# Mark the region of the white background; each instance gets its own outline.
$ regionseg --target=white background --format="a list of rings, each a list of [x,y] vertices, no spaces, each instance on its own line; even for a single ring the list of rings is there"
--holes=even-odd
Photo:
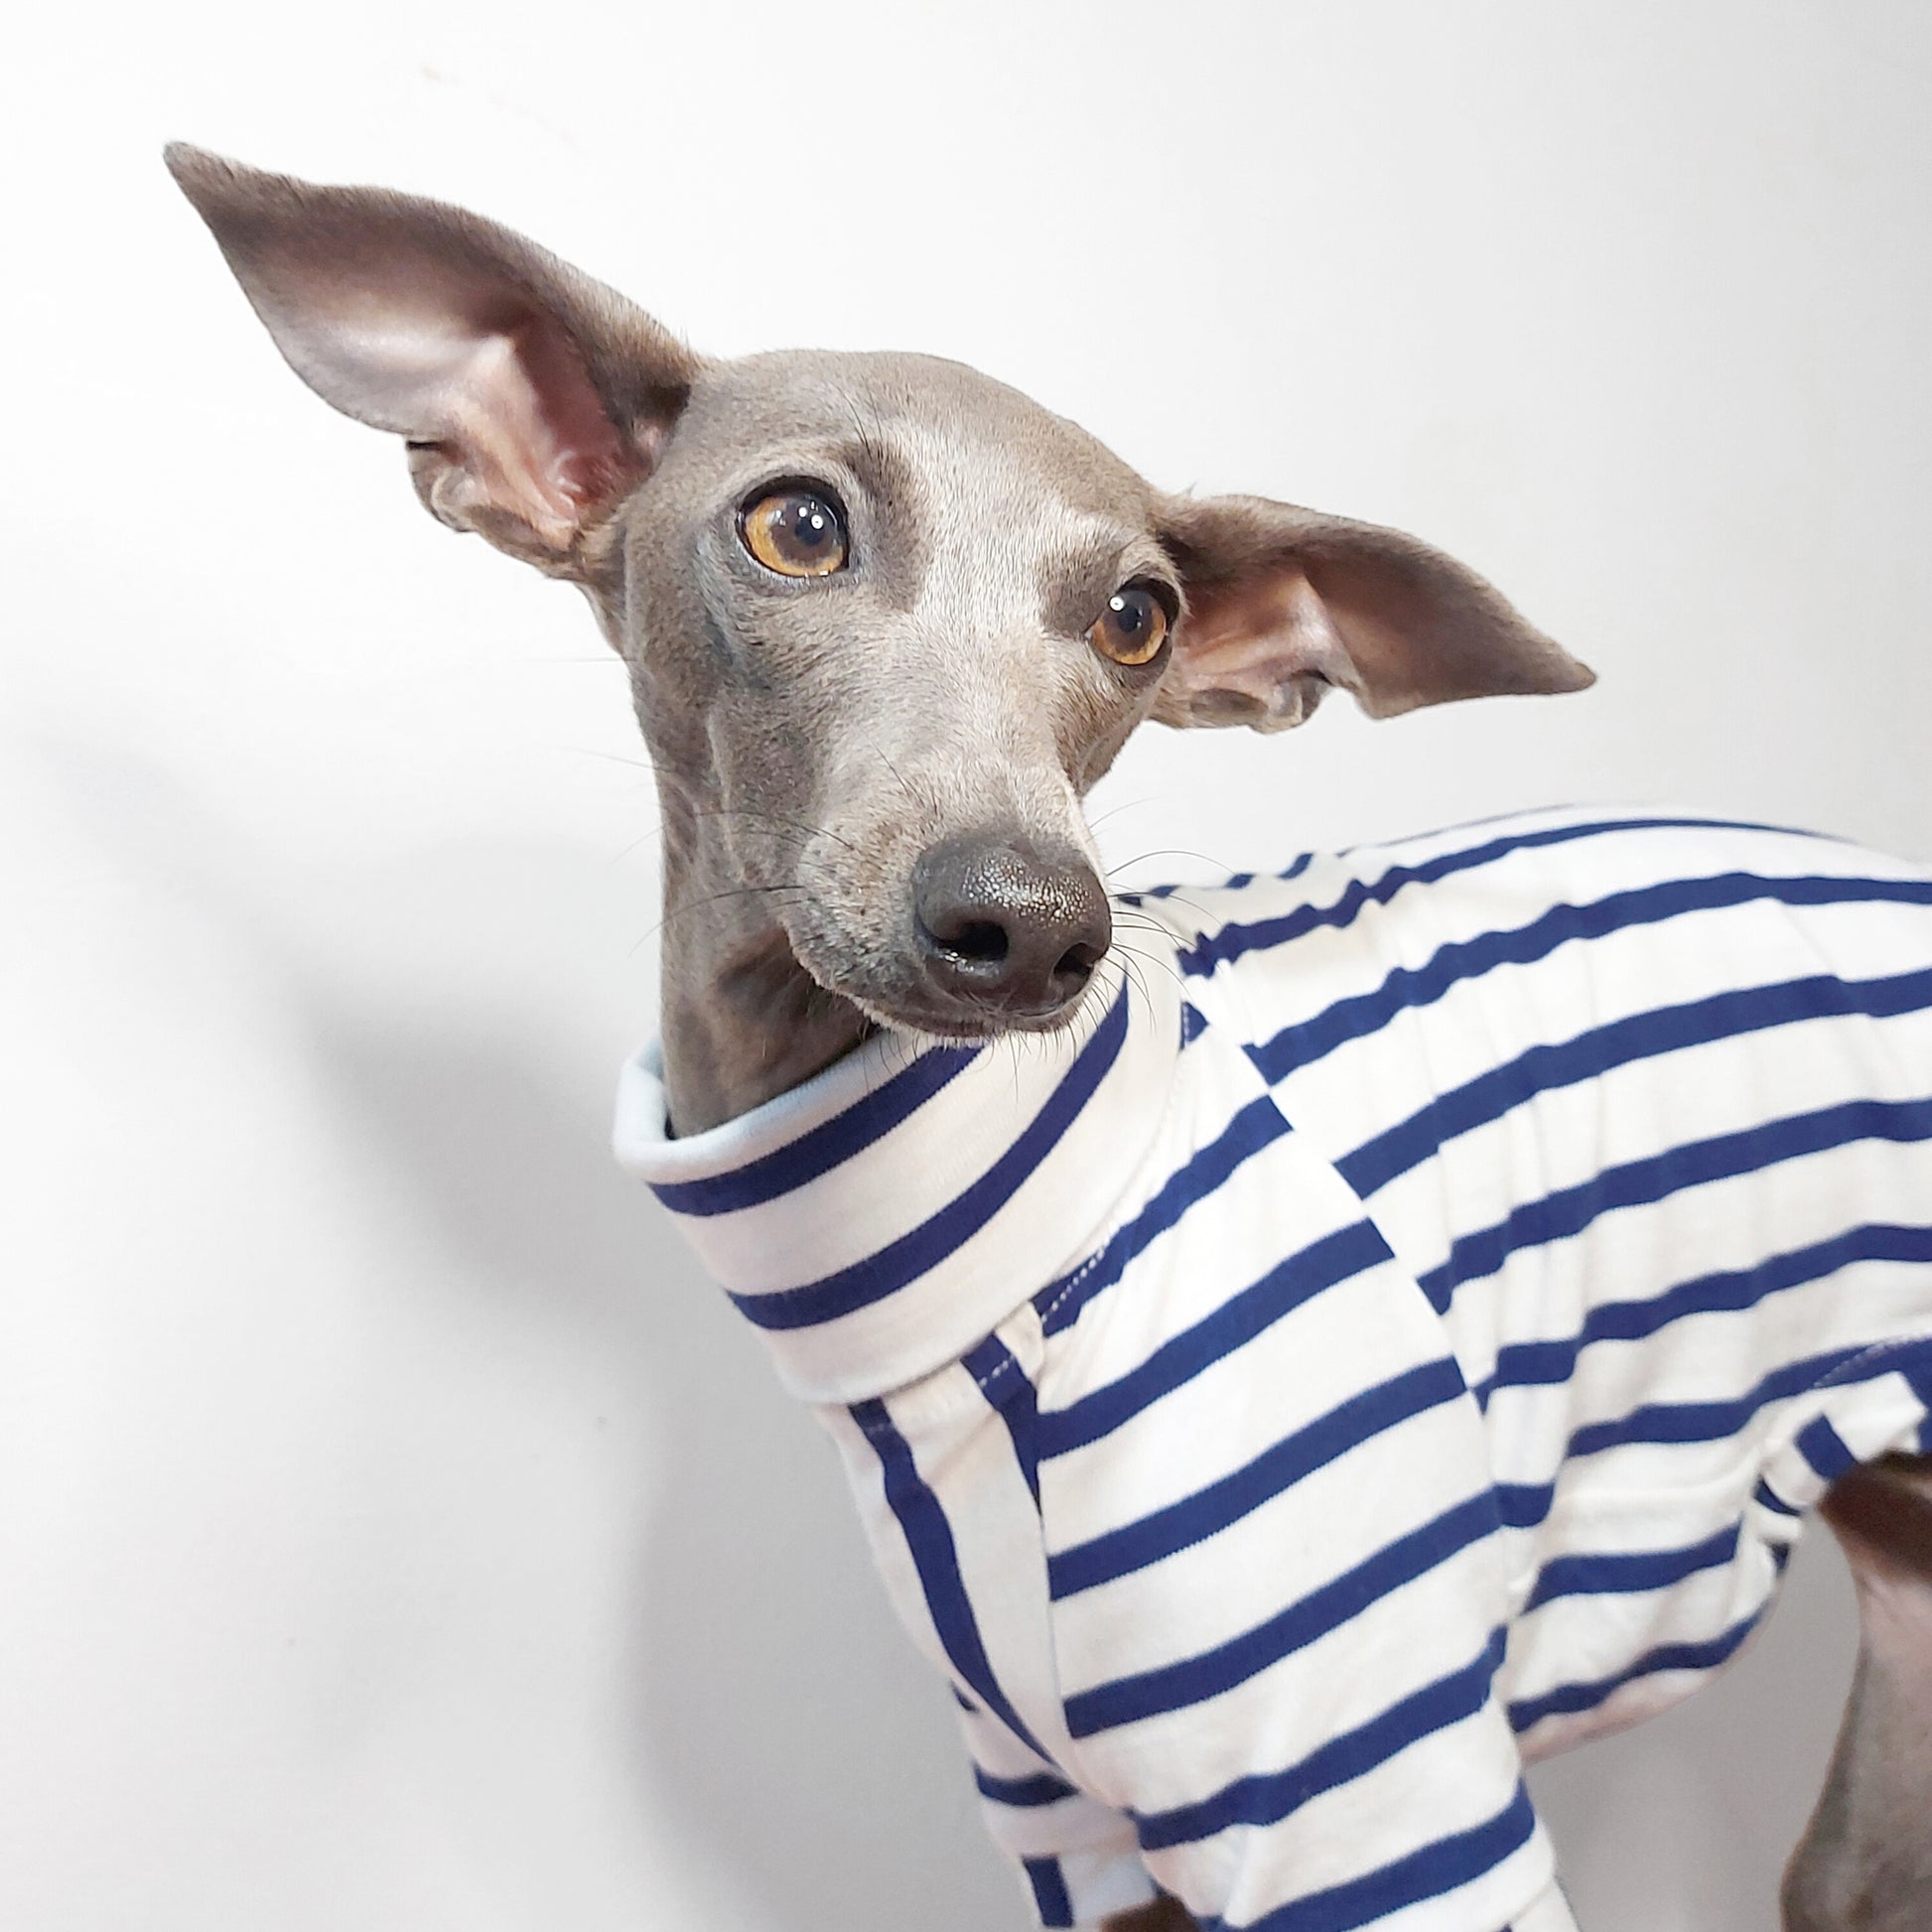
[[[1932,10],[1894,4],[916,5],[211,6],[189,1],[16,17],[0,69],[6,422],[0,841],[0,1924],[9,1932],[997,1932],[1026,1922],[1010,1879],[980,1843],[946,1704],[886,1618],[825,1447],[604,1144],[614,1067],[653,1024],[656,817],[618,671],[574,597],[422,517],[393,447],[328,412],[287,375],[157,158],[170,135],[324,179],[379,181],[458,199],[537,234],[718,353],[796,344],[922,347],[969,358],[1088,425],[1164,484],[1259,490],[1411,527],[1469,559],[1603,674],[1587,697],[1463,707],[1372,728],[1334,704],[1297,738],[1145,735],[1096,802],[1130,877],[1200,873],[1534,802],[1661,798],[1833,828],[1929,858]],[[1850,1594],[1821,1536],[1760,1647],[1698,1705],[1550,1771],[1541,1788],[1590,1932],[1766,1932],[1778,1864],[1811,1802],[1851,1664]]]

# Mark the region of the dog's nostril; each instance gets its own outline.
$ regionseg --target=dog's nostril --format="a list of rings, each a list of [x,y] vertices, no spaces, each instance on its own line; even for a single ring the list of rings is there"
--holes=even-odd
[[[1078,987],[1090,977],[1100,958],[1100,951],[1088,943],[1077,943],[1062,954],[1054,969],[1054,979],[1065,984],[1069,991]]]
[[[935,931],[933,936],[950,952],[973,962],[994,965],[1004,962],[1010,949],[1009,935],[1004,927],[992,920],[966,920],[951,932]]]

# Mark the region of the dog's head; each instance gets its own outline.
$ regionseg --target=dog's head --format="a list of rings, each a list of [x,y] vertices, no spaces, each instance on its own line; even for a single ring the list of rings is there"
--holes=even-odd
[[[1372,716],[1482,694],[1576,691],[1591,676],[1461,565],[1404,534],[1258,498],[1166,496],[1074,425],[964,366],[917,355],[781,352],[723,362],[698,357],[627,301],[512,233],[456,208],[376,191],[318,188],[176,147],[168,160],[290,364],[338,409],[406,439],[417,491],[435,515],[586,590],[628,669],[664,792],[669,849],[716,890],[761,894],[805,971],[885,1025],[958,1036],[1063,1024],[1110,940],[1109,912],[1078,801],[1141,721],[1279,730],[1303,722],[1329,686],[1347,688]]]

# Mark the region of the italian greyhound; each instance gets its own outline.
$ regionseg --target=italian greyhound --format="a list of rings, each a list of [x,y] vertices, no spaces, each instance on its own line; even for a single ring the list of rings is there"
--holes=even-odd
[[[1139,724],[1285,730],[1341,686],[1374,718],[1478,695],[1577,692],[1592,675],[1460,564],[1403,533],[1264,499],[1164,494],[1075,426],[975,370],[919,354],[792,351],[717,361],[695,353],[632,304],[519,236],[462,209],[386,192],[313,186],[176,145],[166,158],[285,358],[334,407],[404,440],[416,492],[434,516],[579,588],[628,672],[664,817],[663,1076],[674,1133],[699,1136],[804,1084],[882,1030],[927,1044],[1075,1029],[1116,967],[1115,918],[1080,803]],[[1825,1792],[1784,1879],[1787,1932],[1919,1932],[1932,1907],[1932,1462],[1897,1455],[1843,1476],[1822,1507],[1851,1563],[1863,1615],[1859,1672]],[[1106,1917],[1111,1932],[1195,1925],[1167,1895]]]

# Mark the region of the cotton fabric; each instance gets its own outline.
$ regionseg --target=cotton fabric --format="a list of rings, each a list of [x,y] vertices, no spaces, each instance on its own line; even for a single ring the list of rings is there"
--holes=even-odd
[[[1211,1932],[1560,1932],[1571,1925],[1522,1765],[1675,1703],[1735,1654],[1767,1607],[1807,1508],[1853,1463],[1932,1442],[1932,879],[1910,866],[1807,835],[1696,819],[1573,810],[1295,861],[1280,874],[1122,897],[1115,960],[1067,1035],[921,1049],[882,1035],[794,1092],[706,1135],[671,1139],[653,1051],[623,1071],[616,1148],[667,1207],[838,1444],[886,1586],[914,1639],[951,1683],[993,1836],[1019,1864],[1042,1926],[1088,1925],[1168,1889]]]

